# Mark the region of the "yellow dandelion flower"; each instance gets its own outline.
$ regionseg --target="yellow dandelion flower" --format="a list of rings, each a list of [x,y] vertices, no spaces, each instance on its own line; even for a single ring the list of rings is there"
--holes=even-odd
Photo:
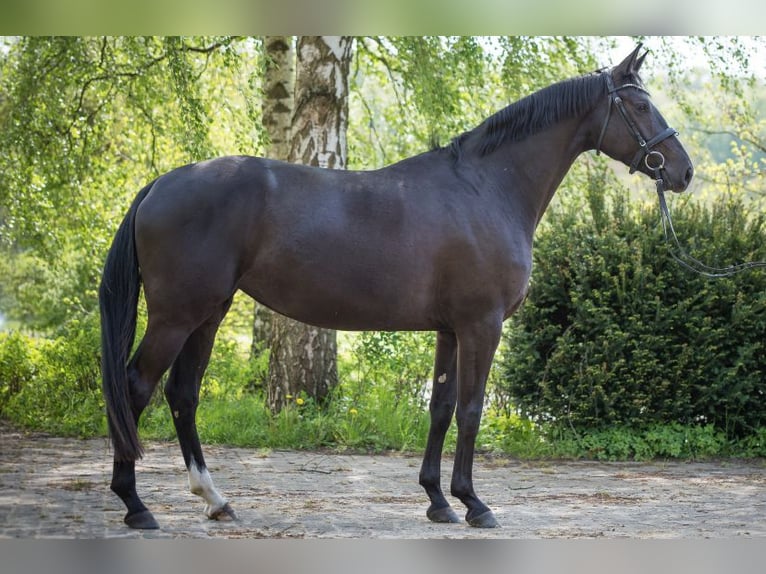
[[[289,394],[287,394],[286,396],[286,400],[287,399],[289,400],[293,398],[293,395]]]
[[[358,413],[357,409],[353,408],[352,408],[348,410],[351,415],[357,415]]]
[[[299,398],[296,399],[296,404],[301,405],[303,405],[305,401],[304,400],[304,399],[299,397]]]

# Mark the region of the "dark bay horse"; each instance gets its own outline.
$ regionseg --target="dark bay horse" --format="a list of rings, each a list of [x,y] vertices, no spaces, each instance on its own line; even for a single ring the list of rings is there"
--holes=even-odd
[[[224,157],[179,168],[158,178],[139,193],[118,230],[105,264],[100,292],[103,385],[114,452],[112,489],[127,506],[126,524],[135,528],[158,528],[157,522],[136,494],[135,461],[142,453],[136,425],[164,371],[171,369],[164,391],[171,410],[193,493],[204,498],[208,518],[234,518],[234,512],[214,486],[204,460],[195,424],[200,384],[219,325],[238,289],[282,314],[313,325],[344,330],[432,330],[437,332],[430,429],[419,480],[431,502],[426,515],[434,522],[459,521],[440,488],[440,461],[445,434],[455,413],[458,435],[450,492],[467,507],[466,522],[475,527],[497,526],[493,514],[473,490],[472,467],[488,372],[500,337],[502,324],[523,302],[531,273],[533,233],[559,184],[579,154],[594,148],[650,176],[662,176],[666,190],[684,191],[692,178],[693,167],[676,134],[654,107],[637,73],[646,55],[638,57],[640,46],[616,67],[549,86],[503,109],[445,146],[375,171],[360,172],[323,170],[252,157]],[[133,356],[129,356],[135,336],[137,303],[142,280],[149,315],[146,332]]]

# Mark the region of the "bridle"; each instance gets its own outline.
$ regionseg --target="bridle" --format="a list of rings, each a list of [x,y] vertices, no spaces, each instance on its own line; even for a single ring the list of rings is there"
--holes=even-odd
[[[648,94],[647,90],[638,84],[628,83],[615,87],[610,71],[605,71],[606,84],[609,103],[605,120],[600,133],[596,148],[596,154],[600,154],[601,147],[610,119],[613,106],[617,108],[629,131],[639,145],[638,149],[630,165],[630,174],[634,173],[642,159],[648,169],[653,171],[659,179],[665,164],[665,159],[661,152],[652,149],[666,139],[678,135],[674,128],[668,127],[648,140],[644,138],[635,122],[628,112],[622,99],[618,94],[619,91],[628,88],[633,88]]]

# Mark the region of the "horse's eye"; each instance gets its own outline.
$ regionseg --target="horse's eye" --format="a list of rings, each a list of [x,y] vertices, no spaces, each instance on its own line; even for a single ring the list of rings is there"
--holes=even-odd
[[[649,104],[646,102],[639,102],[636,106],[636,110],[639,112],[644,113],[648,112],[650,108]]]

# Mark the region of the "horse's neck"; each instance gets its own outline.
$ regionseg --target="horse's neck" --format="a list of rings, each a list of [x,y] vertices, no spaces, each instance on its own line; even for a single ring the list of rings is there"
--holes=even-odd
[[[535,217],[535,226],[544,214],[557,189],[577,157],[589,147],[589,135],[580,119],[576,118],[564,121],[530,136],[521,141],[506,144],[486,160],[494,165],[498,180],[497,184],[513,202],[520,202],[527,211]],[[502,175],[509,172],[514,175],[509,178]]]

